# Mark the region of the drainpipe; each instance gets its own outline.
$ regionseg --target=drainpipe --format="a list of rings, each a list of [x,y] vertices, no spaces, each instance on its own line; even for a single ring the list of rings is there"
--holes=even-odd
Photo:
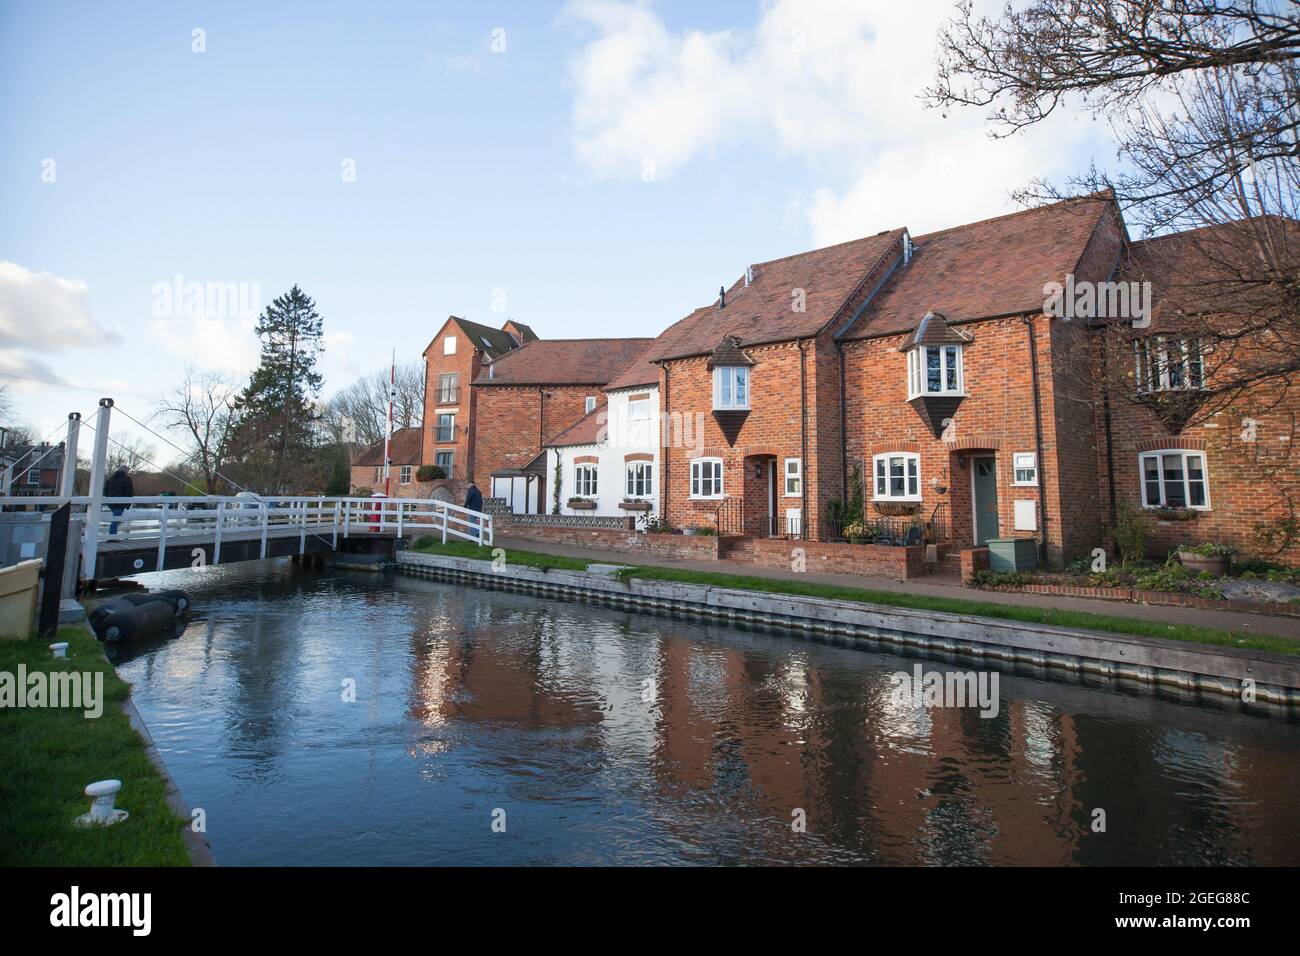
[[[1043,475],[1044,464],[1040,396],[1037,357],[1033,326],[1033,315],[1022,316],[1026,328],[1031,370],[1031,384],[1034,413],[1036,457],[1036,474],[1038,493],[1038,506],[1042,536],[1039,548],[1039,565],[1044,565],[1047,546],[1047,534],[1048,522]]]
[[[1102,377],[1101,382],[1106,453],[1110,524],[1113,529],[1117,523],[1116,487],[1113,460],[1113,435],[1108,383],[1109,379],[1108,358],[1104,332],[1100,339]]]
[[[846,410],[846,387],[844,347],[842,341],[836,341],[839,361],[839,411],[841,435],[840,441],[841,453],[842,501],[847,502],[848,496],[847,451]]]
[[[666,521],[668,512],[669,462],[669,444],[665,440],[665,429],[669,427],[668,409],[669,405],[669,367],[665,364],[659,366],[663,373],[663,382],[659,416],[660,438],[660,473],[659,477],[660,487],[659,517],[661,521]]]
[[[807,418],[805,352],[803,339],[798,339],[797,343],[800,354],[800,390],[801,424],[801,530],[806,536],[809,518],[807,504],[808,474],[806,423]],[[781,481],[784,482],[784,466],[782,462]]]

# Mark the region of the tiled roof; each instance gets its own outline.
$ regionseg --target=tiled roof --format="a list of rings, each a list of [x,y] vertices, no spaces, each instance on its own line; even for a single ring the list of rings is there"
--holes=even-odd
[[[900,346],[900,350],[907,350],[917,346],[928,345],[964,344],[967,340],[948,325],[946,317],[939,313],[927,312],[921,319],[912,335]]]
[[[737,336],[741,348],[816,335],[835,316],[873,267],[888,255],[897,253],[904,230],[897,229],[856,240],[754,265],[752,281],[747,287],[742,276],[726,293],[726,308],[719,308],[717,303],[698,309],[665,331],[658,339],[649,359],[665,359],[710,354],[726,335]],[[803,290],[805,311],[794,311],[794,290]]]
[[[508,332],[458,317],[452,317],[457,323],[476,349],[482,349],[489,357],[494,359],[519,347],[512,336]]]
[[[396,466],[420,464],[422,455],[422,429],[417,427],[395,429],[392,436],[390,451],[391,462]],[[365,467],[382,467],[384,463],[384,442],[381,440],[361,451],[353,460],[351,465]]]
[[[660,369],[648,359],[656,345],[662,339],[661,335],[660,339],[652,340],[636,359],[604,387],[606,391],[645,387],[658,385]]]
[[[654,340],[649,338],[617,338],[613,339],[538,340],[531,341],[493,362],[491,377],[483,374],[473,383],[475,387],[501,385],[583,385],[604,386],[639,358]]]
[[[1266,284],[1246,281],[1260,277],[1264,267],[1254,251],[1262,245],[1275,251],[1281,263],[1290,263],[1294,274],[1300,267],[1295,261],[1300,244],[1300,221],[1271,216],[1195,229],[1132,243],[1115,278],[1121,281],[1150,281],[1154,303],[1152,329],[1176,328],[1180,312],[1189,315],[1244,313],[1258,317],[1277,311],[1277,292]]]
[[[737,336],[729,335],[724,337],[711,353],[707,364],[710,369],[719,366],[751,366],[755,364],[754,360],[740,349]]]
[[[588,445],[595,444],[601,430],[606,424],[607,405],[601,405],[547,443],[547,447],[562,447]]]
[[[928,311],[942,312],[949,323],[1042,310],[1045,304],[1044,283],[1061,281],[1075,269],[1100,219],[1112,205],[1108,194],[1099,193],[913,238],[914,248],[910,263],[897,268],[844,338],[851,339],[910,332]]]

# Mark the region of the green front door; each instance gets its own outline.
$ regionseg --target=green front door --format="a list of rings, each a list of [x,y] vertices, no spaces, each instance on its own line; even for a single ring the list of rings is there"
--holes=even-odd
[[[993,456],[975,457],[972,462],[975,536],[975,544],[984,545],[990,540],[998,537],[999,528],[998,513],[996,460]]]

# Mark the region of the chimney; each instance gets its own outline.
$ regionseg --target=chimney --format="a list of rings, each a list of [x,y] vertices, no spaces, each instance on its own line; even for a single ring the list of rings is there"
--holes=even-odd
[[[719,299],[719,308],[724,310],[725,306],[725,287],[720,286]]]
[[[753,266],[751,265],[747,267],[745,275],[745,287],[749,287],[753,280]]]

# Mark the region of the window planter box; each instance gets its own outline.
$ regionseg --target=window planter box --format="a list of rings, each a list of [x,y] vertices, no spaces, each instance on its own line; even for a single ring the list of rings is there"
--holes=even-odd
[[[876,513],[887,516],[898,516],[911,515],[917,513],[920,507],[919,502],[898,502],[877,501],[873,503],[873,509]]]
[[[593,499],[570,499],[567,503],[568,507],[575,510],[595,510],[597,507],[597,501]]]
[[[1192,509],[1162,508],[1151,509],[1151,514],[1159,521],[1189,521],[1194,520],[1197,516],[1197,511]]]
[[[634,511],[647,512],[651,510],[653,506],[652,502],[648,501],[623,501],[619,503],[619,508],[626,511]]]

